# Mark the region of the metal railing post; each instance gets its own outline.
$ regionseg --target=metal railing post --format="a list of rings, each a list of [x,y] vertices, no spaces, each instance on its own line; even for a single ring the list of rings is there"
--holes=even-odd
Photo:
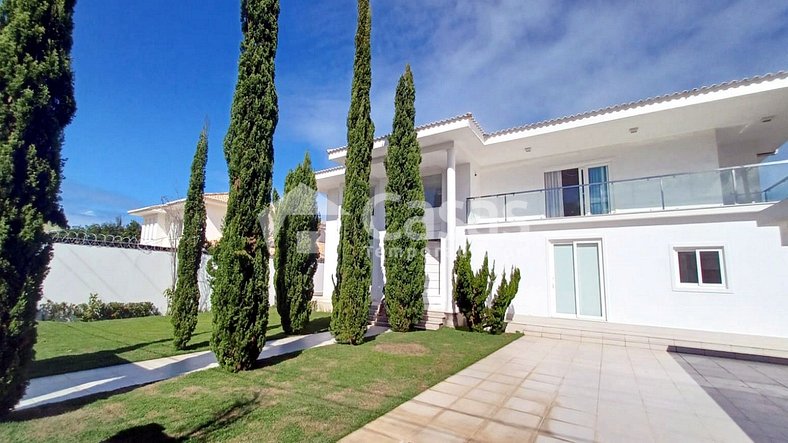
[[[507,206],[508,202],[507,198],[507,194],[504,194],[504,205],[503,210],[504,208],[504,220],[505,222],[508,221],[508,215]]]
[[[738,199],[737,184],[735,171],[734,169],[730,169],[731,176],[733,188],[733,203],[734,205],[738,204]],[[724,197],[723,199],[723,206],[724,204]]]
[[[660,188],[661,202],[662,210],[665,210],[665,200],[664,193],[663,178],[660,177],[660,181],[659,179],[660,184]]]

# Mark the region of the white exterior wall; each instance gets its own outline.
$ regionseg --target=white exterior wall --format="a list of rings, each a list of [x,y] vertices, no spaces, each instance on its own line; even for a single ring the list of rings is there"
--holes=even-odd
[[[675,173],[705,171],[719,168],[716,138],[714,132],[709,131],[685,137],[668,139],[635,145],[623,145],[577,151],[570,154],[543,157],[512,164],[507,164],[486,168],[475,168],[473,172],[478,175],[471,182],[471,195],[474,196],[544,189],[544,172],[579,167],[609,164],[609,181],[615,181]]]
[[[223,204],[221,205],[206,201],[206,232],[205,230],[206,237],[206,241],[211,242],[217,241],[221,238],[223,225],[227,210],[227,206]]]
[[[323,266],[324,271],[323,274],[322,296],[314,298],[322,308],[330,308],[331,298],[334,288],[334,283],[337,266],[337,249],[339,242],[339,230],[340,224],[339,217],[339,213],[341,206],[341,189],[334,189],[326,194],[325,239],[325,256]]]
[[[525,232],[468,234],[474,255],[474,266],[479,266],[486,250],[494,261],[499,274],[513,266],[519,267],[522,273],[520,288],[512,306],[516,322],[518,315],[554,316],[551,251],[551,240],[568,240],[602,239],[602,247],[607,321],[622,323],[784,337],[788,337],[788,322],[784,319],[788,308],[788,291],[785,285],[785,271],[788,267],[788,248],[781,246],[779,227],[758,227],[754,221],[725,221],[701,223],[625,224],[583,229],[562,229],[558,222],[553,229]],[[715,292],[674,288],[675,275],[673,249],[678,246],[723,246],[728,288]]]
[[[178,223],[177,229],[182,232],[183,214],[184,207],[181,203],[178,207],[171,207],[169,215],[164,209],[156,209],[155,212],[148,213],[143,216],[140,244],[146,245],[164,247],[171,247],[171,230],[175,227],[173,217],[177,217]],[[223,224],[227,209],[226,204],[220,204],[206,198],[205,204],[206,214],[206,228],[205,233],[207,241],[212,242],[218,241],[221,237]]]

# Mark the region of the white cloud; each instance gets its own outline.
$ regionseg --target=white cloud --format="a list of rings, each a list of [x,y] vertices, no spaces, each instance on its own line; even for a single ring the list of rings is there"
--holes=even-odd
[[[417,2],[373,2],[373,116],[378,134],[390,133],[394,88],[406,62],[413,66],[417,90],[417,124],[471,111],[488,131],[705,85],[788,68],[788,3],[781,1],[752,1],[575,2],[503,0],[491,2],[456,0],[433,0]],[[323,96],[300,111],[301,119],[297,121],[306,138],[324,148],[344,144],[347,93]]]
[[[120,217],[127,222],[131,217],[127,214],[128,210],[143,206],[142,202],[138,200],[119,193],[98,187],[67,179],[63,181],[62,192],[62,203],[70,227],[113,221],[116,217]]]

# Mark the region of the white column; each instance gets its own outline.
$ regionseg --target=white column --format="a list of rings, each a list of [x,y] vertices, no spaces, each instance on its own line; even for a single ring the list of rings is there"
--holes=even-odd
[[[445,268],[445,284],[446,292],[444,301],[445,305],[445,312],[450,313],[454,313],[453,298],[452,276],[453,260],[455,255],[456,213],[456,154],[454,146],[447,149],[446,182],[446,195],[445,206],[446,228],[446,254],[443,259],[446,263]]]

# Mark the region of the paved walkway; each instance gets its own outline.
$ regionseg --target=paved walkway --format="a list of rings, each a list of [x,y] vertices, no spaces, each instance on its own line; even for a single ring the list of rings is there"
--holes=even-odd
[[[218,366],[214,355],[210,350],[187,354],[64,374],[32,379],[24,397],[15,409],[20,410],[43,405],[154,382]],[[298,336],[293,336],[280,339],[267,341],[259,359],[263,359],[336,343],[329,332]],[[373,336],[384,332],[388,329],[374,326],[369,328],[366,336]]]
[[[497,442],[611,441],[618,442],[706,442],[788,441],[788,366],[784,366],[610,345],[525,336],[437,385],[345,438],[345,442],[389,441],[438,442],[486,441]]]

